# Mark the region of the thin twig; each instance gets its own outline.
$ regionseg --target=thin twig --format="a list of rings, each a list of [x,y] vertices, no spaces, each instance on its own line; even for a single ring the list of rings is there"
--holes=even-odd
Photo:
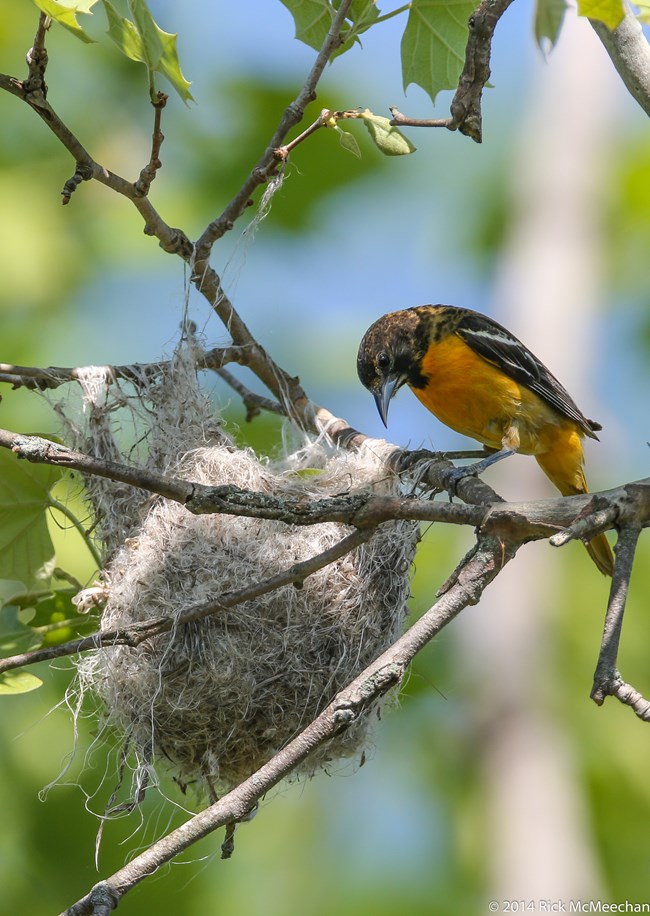
[[[620,681],[620,676],[617,669],[617,660],[624,613],[626,604],[634,558],[641,529],[638,525],[621,528],[615,550],[616,556],[614,569],[597,666],[595,671],[591,697],[598,705],[602,705],[607,695],[613,694]]]
[[[23,85],[24,90],[30,99],[30,104],[37,105],[44,103],[47,96],[47,86],[45,82],[45,73],[48,62],[48,55],[45,45],[45,40],[48,18],[45,13],[41,12],[33,45],[27,53],[26,58],[29,74]]]
[[[279,402],[255,393],[248,388],[226,369],[220,368],[215,369],[216,374],[230,386],[233,390],[239,394],[246,409],[246,421],[249,422],[263,410],[280,415],[284,415],[284,411]]]
[[[84,375],[84,367],[69,368],[59,367],[40,368],[0,363],[0,383],[11,384],[14,388],[25,387],[29,389],[46,390],[55,389],[64,384],[81,379]],[[137,387],[169,368],[171,360],[165,360],[152,363],[139,363],[107,367],[111,378],[129,381]],[[198,354],[196,358],[196,368],[200,370],[207,369],[216,370],[229,363],[248,364],[248,355],[245,348],[232,346],[223,348],[214,348]]]
[[[154,111],[154,125],[152,137],[152,148],[149,162],[142,170],[139,177],[134,186],[137,194],[142,197],[147,195],[158,171],[162,166],[160,158],[160,151],[164,136],[161,130],[161,123],[162,111],[166,105],[168,97],[165,93],[158,91],[152,104]]]
[[[588,541],[598,534],[613,527],[617,520],[618,510],[616,506],[605,503],[600,506],[601,501],[595,494],[574,522],[565,529],[557,533],[550,538],[551,546],[560,547],[572,540],[579,540]]]
[[[319,129],[325,127],[332,127],[336,125],[339,120],[359,119],[360,115],[360,109],[335,111],[330,109],[323,109],[317,119],[301,133],[289,142],[274,150],[274,157],[282,162],[286,161],[293,150],[311,136]]]
[[[99,896],[116,906],[127,892],[200,839],[226,824],[239,821],[252,810],[260,798],[292,771],[317,747],[352,724],[370,704],[401,682],[407,668],[417,653],[467,606],[476,603],[487,586],[514,554],[495,539],[485,539],[460,573],[457,582],[392,646],[358,676],[349,686],[339,693],[323,712],[298,736],[255,773],[226,795],[140,854],[124,867],[94,887],[88,894],[65,911],[65,916],[85,916],[95,912],[94,907]]]
[[[396,106],[391,106],[390,110],[392,117],[392,124],[398,126],[423,127],[440,127],[455,130],[456,126],[451,117],[443,118],[429,119],[413,118],[403,114]]]
[[[321,115],[312,124],[290,142],[279,147],[274,150],[274,156],[281,161],[285,161],[293,150],[319,129],[326,126]]]
[[[75,160],[76,165],[75,174],[64,187],[64,204],[81,181],[94,179],[130,200],[143,217],[145,224],[145,233],[157,237],[160,245],[166,252],[177,254],[189,261],[193,253],[193,245],[182,230],[173,228],[166,223],[147,197],[141,197],[136,192],[134,184],[96,162],[77,137],[64,123],[41,93],[34,93],[22,80],[0,73],[0,87],[29,104]]]

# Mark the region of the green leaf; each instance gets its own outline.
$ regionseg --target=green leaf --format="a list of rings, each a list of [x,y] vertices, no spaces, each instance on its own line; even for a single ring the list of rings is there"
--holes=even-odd
[[[348,16],[353,25],[349,35],[354,37],[368,30],[375,22],[380,14],[376,4],[375,0],[354,0],[350,8]]]
[[[578,15],[598,20],[604,23],[610,30],[614,30],[620,23],[624,16],[624,9],[623,0],[578,0]]]
[[[0,609],[0,656],[5,657],[24,652],[30,651],[42,644],[42,637],[31,628],[23,618],[26,612],[13,605],[6,605]]]
[[[324,474],[323,469],[315,468],[303,468],[290,472],[287,476],[291,478],[305,479],[309,479],[321,476]]]
[[[28,610],[32,612],[29,625],[39,638],[39,642],[44,646],[57,645],[79,636],[96,630],[96,615],[80,615],[72,601],[77,593],[75,588],[56,589],[34,600],[31,595],[17,596],[14,600],[16,605],[22,609],[19,613],[18,618],[26,622],[24,616]]]
[[[36,615],[36,608],[32,607],[26,607],[28,608],[21,609],[17,611],[17,618],[20,623],[25,626],[29,626],[34,619]]]
[[[295,37],[316,50],[320,50],[330,28],[335,12],[331,4],[325,0],[280,0],[293,16],[295,25]]]
[[[108,34],[125,56],[137,62],[144,62],[144,51],[141,38],[134,23],[119,14],[108,0],[103,0],[103,4],[107,17],[109,27]]]
[[[15,595],[25,593],[25,584],[19,581],[15,580],[0,579],[0,610],[3,605],[12,603],[12,600]]]
[[[28,588],[38,579],[38,572],[55,554],[47,526],[46,511],[49,505],[49,494],[54,483],[62,477],[63,470],[50,466],[33,464],[19,459],[10,452],[3,450],[0,454],[0,578],[23,581]]]
[[[405,155],[415,152],[416,148],[407,137],[403,135],[396,126],[392,125],[388,118],[376,115],[367,109],[358,114],[367,128],[371,138],[381,152],[389,156]]]
[[[97,614],[80,614],[73,602],[77,588],[66,588],[36,591],[27,591],[23,588],[12,594],[11,603],[0,609],[0,655],[4,656],[29,651],[40,646],[58,645],[74,638],[94,632],[97,628]]]
[[[53,20],[61,25],[81,40],[87,43],[93,43],[94,39],[89,36],[79,24],[76,17],[78,13],[91,14],[91,9],[98,0],[33,0],[38,8]]]
[[[401,46],[402,67],[404,90],[412,83],[419,85],[428,93],[434,103],[438,92],[445,89],[456,89],[463,66],[468,33],[467,22],[476,5],[475,0],[413,0]]]
[[[32,691],[42,685],[42,680],[29,672],[21,670],[13,670],[0,674],[0,695],[14,695]]]
[[[128,0],[128,5],[136,28],[141,40],[141,44],[144,55],[142,59],[150,70],[156,70],[163,52],[160,30],[154,20],[144,0]]]
[[[346,150],[354,155],[358,158],[361,158],[361,152],[356,138],[349,132],[342,130],[338,125],[333,128],[338,134],[341,146]]]
[[[546,50],[543,45],[544,38],[548,40],[551,48],[555,45],[558,39],[567,5],[566,0],[537,0],[535,14],[534,30],[537,42],[542,50]]]
[[[338,6],[338,2],[331,3],[326,0],[280,0],[294,18],[295,28],[295,37],[317,51],[321,49],[332,23]],[[346,18],[346,28],[341,30],[345,41],[332,55],[332,59],[352,47],[358,36],[369,29],[379,17],[379,11],[374,0],[354,0]]]
[[[193,97],[189,91],[191,82],[186,80],[181,70],[176,46],[177,36],[174,34],[167,33],[160,31],[163,48],[162,54],[157,67],[158,71],[164,75],[176,90],[184,102],[194,101]]]
[[[109,0],[102,0],[107,15],[109,36],[125,56],[135,61],[144,63],[148,70],[151,85],[153,82],[153,73],[158,72],[164,75],[185,102],[194,100],[188,88],[192,84],[185,79],[181,69],[176,46],[177,35],[162,31],[154,20],[144,0],[129,0],[129,6],[134,21],[120,15]]]
[[[29,610],[33,612],[29,622],[31,626],[39,628],[48,626],[56,614],[55,621],[60,621],[72,616],[76,616],[76,609],[71,599],[77,594],[77,590],[72,588],[45,590],[41,592],[25,592],[13,596],[12,602],[19,610],[19,619],[26,623],[23,613]]]

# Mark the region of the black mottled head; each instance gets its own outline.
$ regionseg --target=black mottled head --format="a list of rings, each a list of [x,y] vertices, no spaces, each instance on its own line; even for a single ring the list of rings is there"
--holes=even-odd
[[[428,345],[427,322],[423,323],[418,309],[411,308],[385,315],[369,328],[360,344],[357,360],[357,370],[360,381],[373,395],[382,421],[387,425],[388,408],[392,398],[403,384],[409,384],[414,387],[421,387],[425,381],[420,370],[421,362]]]

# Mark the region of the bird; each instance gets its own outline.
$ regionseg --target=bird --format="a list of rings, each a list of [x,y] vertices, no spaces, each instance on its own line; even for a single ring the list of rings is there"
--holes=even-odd
[[[588,493],[584,472],[583,437],[595,439],[602,425],[585,417],[556,377],[518,338],[490,317],[470,309],[441,304],[416,306],[388,313],[373,323],[363,337],[358,352],[357,369],[360,382],[373,394],[381,419],[387,427],[389,404],[399,389],[406,384],[425,407],[446,426],[481,443],[493,452],[476,464],[455,471],[456,480],[468,474],[478,474],[496,462],[516,452],[534,456],[542,470],[563,496]],[[604,575],[613,575],[614,557],[604,532],[584,544],[592,560]]]

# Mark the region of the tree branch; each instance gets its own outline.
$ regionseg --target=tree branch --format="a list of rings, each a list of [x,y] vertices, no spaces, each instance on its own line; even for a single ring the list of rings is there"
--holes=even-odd
[[[646,700],[633,688],[622,680],[617,668],[617,662],[620,639],[632,568],[638,540],[641,530],[641,526],[629,524],[621,528],[616,549],[616,558],[600,649],[592,690],[591,697],[597,705],[602,705],[607,695],[615,696],[622,702],[632,706],[638,716],[645,721],[650,721],[650,702]]]
[[[603,44],[626,88],[646,113],[650,117],[650,46],[644,34],[640,23],[627,5],[625,5],[625,15],[618,27],[612,31],[603,23],[595,19],[590,20],[591,25]]]
[[[153,206],[147,197],[140,196],[135,189],[135,185],[97,163],[74,134],[63,122],[41,92],[36,92],[30,88],[28,81],[24,82],[4,74],[0,74],[0,89],[4,89],[29,104],[72,156],[76,163],[75,175],[65,183],[63,194],[65,204],[81,181],[94,179],[130,200],[143,217],[145,224],[145,233],[157,237],[162,248],[167,252],[178,254],[189,261],[193,251],[192,245],[185,233],[168,225]]]
[[[43,368],[22,366],[0,362],[0,383],[11,384],[13,388],[25,387],[32,390],[51,390],[82,378],[85,367],[73,368],[53,367]],[[245,348],[232,346],[224,348],[213,348],[198,354],[196,358],[196,368],[200,370],[207,369],[218,371],[226,364],[233,363],[244,365],[248,364],[248,356]],[[159,362],[143,364],[139,363],[107,367],[111,378],[128,381],[138,387],[170,366],[172,361],[165,360]]]
[[[469,33],[466,47],[465,62],[451,106],[451,117],[446,119],[414,119],[402,114],[397,108],[391,108],[392,123],[398,126],[434,127],[445,127],[450,130],[457,130],[470,137],[478,143],[482,142],[482,120],[481,105],[482,91],[490,76],[490,63],[492,39],[499,20],[513,0],[481,0],[480,4],[470,16],[468,22]]]
[[[371,703],[400,683],[408,666],[418,652],[468,605],[477,603],[484,590],[515,553],[496,539],[487,537],[481,540],[479,547],[460,571],[454,585],[395,643],[346,688],[338,694],[325,710],[298,736],[255,773],[228,794],[150,847],[117,872],[94,887],[88,894],[65,911],[65,916],[85,916],[99,912],[95,908],[97,903],[109,901],[114,908],[127,892],[196,842],[221,827],[244,819],[264,795],[302,762],[316,748],[352,724]]]
[[[302,496],[278,495],[245,490],[233,485],[212,486],[162,474],[156,471],[92,456],[37,436],[26,436],[0,428],[0,446],[31,462],[63,467],[133,486],[181,504],[194,514],[216,513],[268,519],[295,525],[311,525],[326,522],[337,522],[367,529],[390,519],[415,519],[479,525],[485,510],[472,506],[414,499],[410,497],[381,497],[364,492],[338,497],[308,500]],[[450,463],[440,459],[444,472]],[[571,497],[578,501],[585,497]],[[514,524],[509,517],[508,525]]]
[[[574,523],[577,516],[595,503],[613,509],[607,516],[609,527],[634,519],[638,527],[650,525],[650,478],[594,494],[584,494],[525,503],[506,503],[488,487],[488,494],[497,498],[466,505],[399,496],[385,497],[366,492],[357,492],[344,496],[307,500],[304,496],[278,495],[247,490],[230,484],[212,486],[162,474],[156,471],[99,458],[76,451],[38,436],[25,436],[0,428],[0,446],[32,462],[60,466],[128,484],[182,504],[193,514],[217,513],[275,520],[294,525],[310,525],[333,521],[362,529],[370,528],[389,520],[406,519],[457,524],[486,525],[491,532],[520,542],[549,536]],[[435,456],[429,463],[426,480],[447,474],[450,463],[442,456]],[[378,440],[377,448],[385,444]],[[597,530],[604,530],[601,522]]]

